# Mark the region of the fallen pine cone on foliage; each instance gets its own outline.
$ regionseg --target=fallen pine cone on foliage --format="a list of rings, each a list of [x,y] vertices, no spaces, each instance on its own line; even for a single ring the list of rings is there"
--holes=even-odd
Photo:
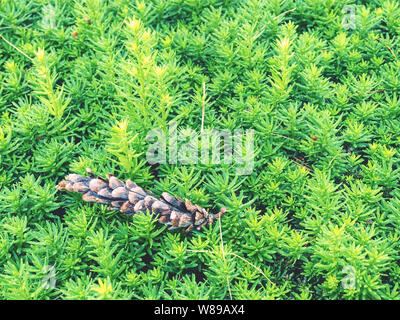
[[[106,175],[107,179],[100,177],[96,177],[90,169],[86,169],[89,176],[85,177],[75,174],[70,174],[56,186],[56,190],[65,190],[84,194],[82,199],[87,202],[93,202],[110,205],[109,210],[118,210],[129,215],[133,215],[140,212],[158,215],[158,221],[166,225],[170,225],[169,229],[184,228],[186,232],[194,229],[198,230],[202,227],[212,224],[215,220],[220,218],[226,212],[226,208],[221,208],[220,212],[214,215],[209,213],[203,208],[197,205],[192,204],[188,199],[183,200],[165,192],[161,194],[161,199],[155,198],[150,191],[146,191],[130,180],[122,181],[111,174]]]

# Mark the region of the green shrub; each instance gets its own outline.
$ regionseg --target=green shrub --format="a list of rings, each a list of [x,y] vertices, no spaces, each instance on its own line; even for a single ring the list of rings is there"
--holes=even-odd
[[[400,43],[400,4],[395,0],[348,1],[289,0],[172,0],[131,1],[125,0],[56,0],[50,1],[2,0],[0,8],[0,299],[399,299],[400,159],[397,148],[400,144]],[[102,175],[111,172],[122,179],[131,179],[158,195],[165,191],[199,204],[213,212],[225,205],[227,212],[220,221],[209,228],[185,234],[180,231],[169,231],[146,215],[126,216],[101,205],[84,203],[78,194],[56,193],[55,186],[68,172],[84,174],[87,166]],[[197,163],[186,165],[182,163],[150,164],[145,156],[150,142],[145,138],[152,129],[167,131],[175,123],[180,133],[190,137],[190,129],[201,132],[204,106],[204,130],[254,130],[254,167],[248,175],[238,175],[236,161],[229,164]],[[349,16],[343,8],[351,5],[356,16]],[[354,28],[344,27],[347,18],[354,19]]]

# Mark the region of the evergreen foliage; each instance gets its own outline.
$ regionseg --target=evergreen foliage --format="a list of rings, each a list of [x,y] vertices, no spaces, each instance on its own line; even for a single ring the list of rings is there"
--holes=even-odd
[[[400,157],[397,149],[400,144],[400,5],[397,0],[112,0],[0,0],[0,299],[398,299],[400,272]],[[79,194],[57,193],[55,187],[69,172],[84,175],[88,166],[101,175],[111,172],[123,180],[131,179],[157,195],[166,192],[191,201],[216,214],[223,205],[227,210],[220,222],[189,234],[178,231],[167,231],[147,215],[126,216],[103,205],[83,203]],[[188,128],[201,132],[202,104],[205,103],[204,130],[254,130],[254,168],[249,175],[236,175],[236,164],[171,164],[151,165],[146,161],[147,133],[154,128],[165,130],[174,122],[184,134]],[[345,5],[355,8],[355,29],[343,27]],[[354,272],[354,287],[345,285]]]

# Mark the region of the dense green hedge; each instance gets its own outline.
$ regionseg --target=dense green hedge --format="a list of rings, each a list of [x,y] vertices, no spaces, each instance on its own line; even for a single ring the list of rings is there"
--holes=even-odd
[[[400,6],[397,0],[223,0],[153,0],[149,1],[107,0],[0,0],[0,298],[7,299],[314,299],[399,299],[400,203],[400,158],[397,149],[400,143]],[[55,186],[68,172],[84,174],[86,166],[103,175],[110,172],[124,179],[129,178],[158,195],[164,191],[186,198],[214,212],[224,205],[228,211],[221,221],[223,251],[219,225],[189,234],[168,230],[145,215],[129,217],[100,205],[83,203],[79,194],[56,193]],[[200,131],[203,100],[203,81],[206,88],[204,128],[209,129],[253,129],[255,133],[255,167],[250,175],[235,175],[235,165],[174,164],[148,165],[146,133],[155,128],[166,129],[174,120],[183,134],[188,127]],[[349,4],[356,16],[343,9]]]

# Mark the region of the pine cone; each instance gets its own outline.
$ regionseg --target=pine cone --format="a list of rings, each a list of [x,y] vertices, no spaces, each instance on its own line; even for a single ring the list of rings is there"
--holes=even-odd
[[[108,204],[110,210],[119,210],[124,213],[130,215],[140,212],[153,214],[158,216],[159,222],[170,226],[169,230],[179,228],[185,228],[186,233],[193,229],[199,230],[201,227],[209,225],[219,218],[226,212],[226,208],[221,208],[220,212],[214,215],[210,214],[203,208],[197,205],[192,204],[188,199],[183,200],[166,192],[162,193],[161,199],[155,198],[150,191],[146,191],[130,180],[123,182],[111,174],[106,175],[107,179],[100,177],[96,177],[90,169],[86,170],[90,176],[84,177],[77,174],[70,174],[56,186],[56,190],[65,190],[84,194],[82,199],[87,202],[96,202],[102,204]]]

